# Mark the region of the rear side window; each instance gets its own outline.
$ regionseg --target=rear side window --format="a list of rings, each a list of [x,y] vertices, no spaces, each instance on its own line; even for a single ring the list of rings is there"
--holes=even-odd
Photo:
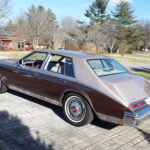
[[[48,62],[45,67],[44,69],[48,71],[53,72],[60,74],[66,75],[72,77],[74,77],[73,63],[72,59],[64,56],[56,55],[52,55],[48,61]]]
[[[71,58],[66,58],[65,74],[66,74],[66,75],[71,77],[75,77],[74,72],[73,66],[73,62]]]

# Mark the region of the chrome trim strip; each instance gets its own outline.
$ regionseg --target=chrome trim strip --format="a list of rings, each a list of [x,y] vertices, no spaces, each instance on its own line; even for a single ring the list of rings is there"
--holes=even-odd
[[[53,100],[47,97],[42,96],[31,92],[29,91],[27,91],[25,90],[12,85],[9,85],[10,90],[11,89],[19,92],[25,94],[39,99],[50,103],[58,106],[61,106],[59,101]]]
[[[123,119],[116,117],[108,115],[102,113],[96,112],[97,117],[101,120],[113,123],[118,124],[124,125],[123,124]]]

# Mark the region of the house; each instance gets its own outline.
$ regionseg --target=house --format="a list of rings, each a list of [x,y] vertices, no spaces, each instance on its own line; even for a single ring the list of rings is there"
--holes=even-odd
[[[26,40],[24,36],[23,38],[23,36],[18,34],[14,32],[12,32],[0,31],[0,50],[18,50],[25,49],[25,44]]]

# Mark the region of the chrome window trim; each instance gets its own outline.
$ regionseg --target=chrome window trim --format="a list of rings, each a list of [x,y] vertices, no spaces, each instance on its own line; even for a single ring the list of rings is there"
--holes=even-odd
[[[49,53],[50,55],[47,60],[45,64],[45,66],[44,64],[42,70],[47,72],[54,73],[58,75],[62,75],[67,77],[74,78],[76,78],[74,66],[74,63],[73,58],[66,56],[53,53]],[[57,72],[49,71],[46,69],[45,68],[49,61],[50,63],[51,59],[51,58],[54,54],[55,55],[61,56],[66,58],[70,58],[72,60],[73,66],[72,64],[73,67],[74,77],[73,76],[69,76],[65,74],[65,70],[64,73],[64,74],[59,73]],[[66,65],[66,60],[65,62],[65,67]]]
[[[46,61],[49,55],[49,53],[45,52],[41,52],[35,51],[33,52],[32,52],[29,54],[20,59],[16,62],[16,66],[18,66],[22,68],[29,67],[29,68],[33,68],[37,70],[42,70],[42,68]],[[35,53],[45,53],[46,55],[45,59],[44,59],[42,64],[40,68],[37,68],[28,66],[20,65],[19,62],[20,61],[34,54]]]

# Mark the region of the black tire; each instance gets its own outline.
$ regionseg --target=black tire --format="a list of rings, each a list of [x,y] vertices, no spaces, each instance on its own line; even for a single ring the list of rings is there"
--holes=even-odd
[[[8,90],[6,85],[5,85],[1,79],[0,80],[0,93],[4,93],[8,91],[6,90]]]
[[[63,102],[63,109],[64,115],[67,121],[71,124],[78,127],[83,126],[92,122],[94,117],[93,112],[90,105],[89,104],[86,99],[79,95],[75,93],[70,93],[66,95]]]

